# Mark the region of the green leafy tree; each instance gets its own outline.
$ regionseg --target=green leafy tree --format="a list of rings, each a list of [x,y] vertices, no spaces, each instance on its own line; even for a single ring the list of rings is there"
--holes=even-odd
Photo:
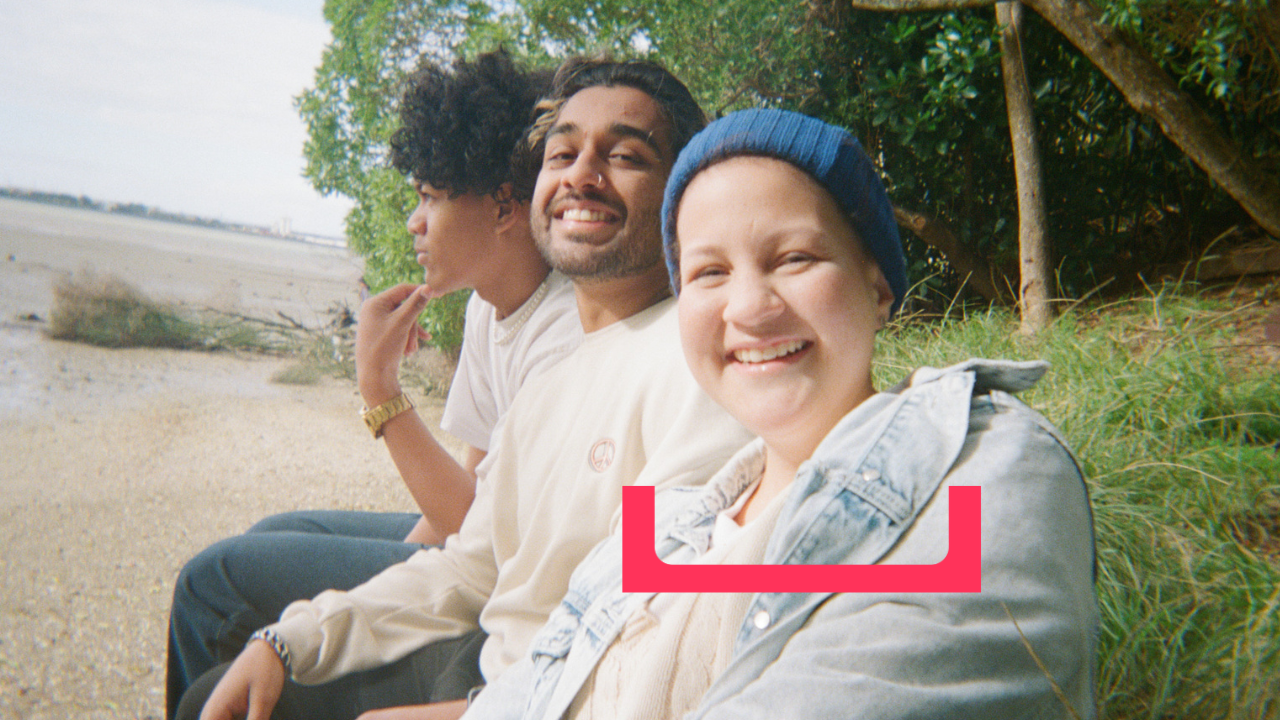
[[[417,199],[403,177],[388,165],[388,139],[397,126],[397,103],[403,79],[422,57],[447,63],[473,32],[477,34],[490,22],[491,12],[485,4],[447,0],[326,0],[324,13],[333,37],[323,54],[313,86],[297,98],[296,105],[309,130],[304,150],[306,176],[321,193],[338,193],[355,201],[344,223],[348,242],[366,260],[366,280],[375,292],[400,282],[421,282],[421,269],[414,261],[406,220]],[[462,314],[468,294],[463,291],[432,302],[424,314],[424,324],[436,346],[454,353],[461,344]]]
[[[393,126],[397,80],[423,54],[440,59],[504,46],[534,63],[552,62],[573,53],[656,57],[683,78],[712,116],[750,105],[792,108],[852,128],[880,164],[903,225],[912,275],[948,299],[962,283],[990,300],[1016,295],[1018,214],[997,34],[988,0],[951,3],[975,8],[906,13],[854,10],[853,5],[943,5],[943,0],[814,0],[786,3],[758,0],[691,3],[680,0],[521,0],[501,3],[327,0],[326,13],[335,34],[313,87],[298,102],[309,125],[308,174],[318,188],[357,200],[347,224],[352,245],[367,258],[374,288],[416,276],[402,224],[413,200],[400,178],[385,167],[385,141]],[[1237,203],[1167,138],[1159,122],[1135,110],[1099,67],[1040,14],[1028,13],[1023,41],[1041,149],[1047,234],[1057,240],[1054,275],[1064,295],[1076,297],[1106,282],[1134,278],[1158,265],[1193,258],[1226,228],[1250,221]],[[1280,135],[1274,131],[1280,99],[1280,15],[1264,0],[1097,0],[1098,27],[1116,27],[1148,54],[1273,178],[1280,169]],[[458,342],[461,300],[432,306],[427,325],[442,346]]]
[[[1197,44],[1171,51],[1162,46],[1157,54],[1143,44],[1161,45],[1160,32],[1147,32],[1138,40],[1111,23],[1123,19],[1135,27],[1137,19],[1161,17],[1140,4],[1117,0],[1095,4],[1079,0],[1023,0],[1031,8],[1067,40],[1120,91],[1129,107],[1158,124],[1160,131],[1246,211],[1264,231],[1280,236],[1280,187],[1271,171],[1275,156],[1248,143],[1259,134],[1252,132],[1223,133],[1224,123],[1205,110],[1194,91],[1206,87],[1220,96],[1229,95],[1220,84],[1232,63],[1223,59],[1233,54],[1225,50],[1232,40],[1245,47],[1256,47],[1275,54],[1274,32],[1249,33],[1242,22],[1216,22],[1204,28]],[[1245,16],[1258,18],[1260,28],[1275,17],[1267,2],[1216,2],[1182,3],[1154,2],[1146,4],[1166,12],[1165,28],[1191,25],[1189,13],[1235,5]],[[855,7],[876,10],[954,10],[994,4],[994,0],[852,0]],[[1258,70],[1249,72],[1250,77],[1272,77],[1274,60],[1258,58]],[[1271,90],[1252,89],[1244,94],[1254,97],[1273,95]],[[1179,67],[1178,57],[1180,53],[1193,59]],[[1221,72],[1191,72],[1197,68],[1220,68]],[[1228,122],[1225,127],[1241,130],[1239,124]],[[1218,79],[1204,85],[1205,77]]]
[[[991,299],[1016,286],[1018,214],[995,23],[987,0],[970,9],[895,14],[854,10],[843,0],[783,3],[748,0],[696,3],[654,0],[623,3],[586,0],[525,0],[519,4],[527,33],[542,45],[566,52],[604,50],[622,54],[655,56],[686,80],[712,115],[747,105],[771,105],[801,110],[854,129],[881,164],[902,220],[926,241],[907,236],[912,274],[949,297],[970,270],[969,284]],[[1152,118],[1137,111],[1087,56],[1037,13],[1028,14],[1024,42],[1042,148],[1048,235],[1060,239],[1054,272],[1065,294],[1078,296],[1106,282],[1131,280],[1159,265],[1193,257],[1225,228],[1250,219],[1221,187],[1195,167]],[[1169,69],[1192,96],[1203,94],[1194,68],[1231,68],[1243,52],[1276,57],[1273,33],[1246,29],[1267,27],[1253,11],[1243,20],[1211,26],[1229,38],[1208,43],[1186,37],[1178,43],[1149,32],[1143,42],[1178,48]],[[1275,133],[1267,125],[1219,102],[1214,116],[1267,167],[1273,167]],[[1235,76],[1224,70],[1204,71],[1203,77],[1235,78],[1260,118],[1270,71],[1251,60]],[[1162,29],[1188,22],[1209,6],[1229,5],[1223,0],[1200,0],[1185,12],[1172,0],[1131,3],[1138,9],[1161,8]]]

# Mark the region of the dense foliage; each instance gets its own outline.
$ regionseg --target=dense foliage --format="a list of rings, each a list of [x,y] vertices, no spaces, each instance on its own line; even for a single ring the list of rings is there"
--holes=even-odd
[[[502,45],[536,63],[584,51],[656,57],[685,79],[712,115],[755,104],[797,109],[853,129],[882,166],[896,205],[940,221],[971,251],[1006,276],[1016,275],[1016,200],[993,11],[987,8],[937,13],[880,13],[855,11],[837,0],[780,3],[760,0],[691,3],[675,0],[524,0],[485,3],[450,0],[327,0],[326,14],[335,34],[313,87],[298,100],[309,127],[308,174],[320,190],[345,194],[357,201],[346,228],[352,245],[367,258],[374,288],[415,276],[402,227],[411,200],[400,178],[385,168],[385,141],[393,126],[397,81],[420,54],[441,58]],[[1062,294],[1075,298],[1107,282],[1117,289],[1165,264],[1194,258],[1233,225],[1249,226],[1248,218],[1167,140],[1154,123],[1133,111],[1102,75],[1052,28],[1029,12],[1025,44],[1039,127],[1050,235]],[[1098,0],[1107,21],[1133,35],[1263,166],[1280,171],[1280,90],[1280,16],[1265,0]],[[937,251],[907,236],[912,277],[925,283],[922,296],[953,297],[960,282]],[[449,317],[459,311],[457,304],[432,310],[431,327],[441,345],[457,342]]]
[[[699,4],[681,0],[326,0],[334,40],[299,108],[309,125],[308,174],[318,188],[357,200],[347,225],[349,241],[366,259],[372,287],[418,278],[403,223],[413,200],[402,178],[386,167],[386,141],[394,127],[398,82],[420,55],[441,58],[503,46],[532,63],[551,63],[574,52],[656,57],[685,80],[711,115],[759,104],[797,109],[853,129],[881,166],[896,205],[943,222],[970,251],[1011,275],[1017,246],[1015,192],[993,10],[897,14],[854,11],[838,0],[722,0]],[[923,363],[942,365],[972,355],[1049,358],[1056,370],[1028,399],[1059,423],[1082,458],[1096,510],[1103,631],[1099,670],[1101,704],[1105,717],[1273,717],[1280,658],[1276,556],[1268,531],[1280,511],[1274,489],[1280,410],[1275,377],[1231,368],[1222,358],[1233,331],[1226,308],[1159,292],[1128,308],[1070,312],[1034,342],[1014,339],[1015,321],[1002,309],[969,316],[964,322],[907,324],[887,337],[879,368],[888,374]],[[1044,165],[1045,193],[1062,292],[1076,298],[1109,281],[1112,288],[1248,234],[1248,218],[1048,24],[1029,12],[1025,48]],[[1280,171],[1280,9],[1265,0],[1094,0],[1106,19],[1151,53],[1243,149],[1271,171]],[[953,298],[960,283],[938,252],[908,235],[908,255],[923,298]],[[427,321],[439,346],[457,345],[461,302],[433,304]]]
[[[345,222],[349,246],[366,259],[366,281],[373,290],[381,290],[400,282],[421,282],[422,270],[415,263],[405,223],[417,200],[406,179],[389,166],[388,141],[396,125],[400,81],[423,55],[446,61],[452,55],[447,50],[464,40],[470,11],[466,2],[386,0],[326,0],[325,12],[333,37],[318,66],[314,85],[297,99],[298,110],[309,128],[305,150],[307,178],[323,193],[339,193],[356,201]],[[457,295],[432,302],[424,320],[436,346],[455,350],[461,343],[461,316],[466,297]]]

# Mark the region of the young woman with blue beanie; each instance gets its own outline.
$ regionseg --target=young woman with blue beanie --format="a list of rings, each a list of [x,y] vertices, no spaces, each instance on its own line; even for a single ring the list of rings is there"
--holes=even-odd
[[[625,575],[621,532],[600,544],[576,570],[565,598],[533,643],[531,654],[479,694],[466,718],[1044,718],[1095,718],[1094,672],[1097,625],[1092,519],[1081,471],[1055,428],[1013,396],[1045,373],[1044,363],[972,360],[945,369],[919,368],[895,388],[876,392],[871,373],[875,336],[901,304],[906,288],[902,251],[887,196],[868,158],[848,132],[802,115],[774,109],[736,112],[712,123],[681,152],[668,182],[663,209],[664,236],[686,360],[705,391],[758,436],[703,487],[664,492],[656,498],[655,553],[668,565],[703,565],[708,578],[721,566],[784,565],[932,565],[948,556],[951,489],[980,488],[979,567],[965,591],[877,585],[852,589],[832,578],[831,587],[763,587],[755,592],[622,591]]]

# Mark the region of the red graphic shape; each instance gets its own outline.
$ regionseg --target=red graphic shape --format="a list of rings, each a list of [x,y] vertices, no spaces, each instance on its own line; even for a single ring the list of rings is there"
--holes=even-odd
[[[949,506],[948,553],[942,561],[931,565],[900,565],[884,564],[862,565],[671,565],[658,558],[654,548],[654,488],[650,486],[623,487],[622,509],[623,523],[622,591],[627,592],[830,592],[981,592],[981,488],[974,486],[953,486],[948,488]]]

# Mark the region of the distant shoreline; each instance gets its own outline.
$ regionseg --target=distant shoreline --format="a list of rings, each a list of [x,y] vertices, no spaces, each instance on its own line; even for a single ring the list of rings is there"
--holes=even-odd
[[[234,223],[192,215],[172,212],[136,203],[119,203],[95,200],[85,195],[76,196],[62,193],[54,193],[9,187],[0,188],[0,198],[133,217],[141,219],[195,226],[244,234],[332,247],[347,248],[346,238],[296,232],[286,228],[272,228],[244,223]]]
[[[117,276],[153,299],[257,317],[275,317],[282,312],[309,326],[322,327],[330,318],[330,310],[334,305],[358,306],[363,261],[347,248],[221,228],[162,221],[158,219],[0,197],[0,288],[0,318],[51,317],[54,286],[62,279],[84,271],[97,276]]]

